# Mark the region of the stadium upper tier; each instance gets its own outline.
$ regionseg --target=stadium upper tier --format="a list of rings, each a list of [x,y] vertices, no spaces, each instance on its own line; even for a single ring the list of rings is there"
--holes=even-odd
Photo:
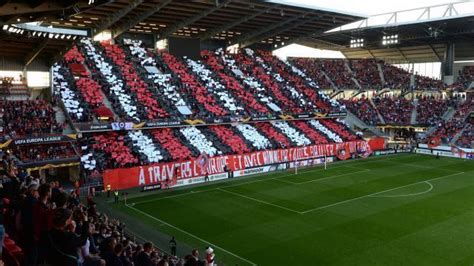
[[[304,59],[300,58],[283,61],[267,52],[244,49],[235,54],[226,53],[222,50],[201,52],[201,60],[193,60],[189,58],[178,58],[168,53],[155,51],[145,48],[140,41],[125,40],[118,44],[99,43],[86,39],[77,43],[53,69],[53,86],[57,97],[61,99],[70,118],[75,122],[91,122],[97,118],[110,118],[122,121],[139,122],[171,119],[249,117],[327,113],[344,111],[344,107],[324,94],[322,89],[332,89],[379,90],[384,88],[405,90],[412,89],[438,90],[445,87],[442,82],[417,75],[412,78],[410,73],[381,61],[364,59],[354,60]],[[466,70],[456,84],[456,88],[467,87],[471,76]]]

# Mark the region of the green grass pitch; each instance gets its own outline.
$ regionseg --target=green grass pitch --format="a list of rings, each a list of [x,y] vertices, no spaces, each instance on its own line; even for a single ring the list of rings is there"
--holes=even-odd
[[[431,156],[405,154],[329,164],[327,171],[320,167],[300,169],[297,174],[287,171],[189,188],[148,194],[128,200],[128,206],[111,204],[125,215],[132,216],[142,223],[156,228],[193,247],[203,248],[209,245],[213,246],[220,265],[474,265],[474,162],[460,159],[442,158],[438,160]]]

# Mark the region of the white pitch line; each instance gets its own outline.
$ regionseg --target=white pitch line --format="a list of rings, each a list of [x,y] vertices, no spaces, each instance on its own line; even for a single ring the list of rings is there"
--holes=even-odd
[[[422,183],[427,182],[433,181],[457,175],[463,174],[466,172],[459,172],[457,173],[443,176],[427,180],[417,182],[393,188],[362,196],[338,202],[323,206],[318,207],[304,211],[300,212],[301,214],[305,214],[311,212],[335,206],[354,201],[365,198],[374,196],[375,195],[380,194],[402,188]]]
[[[422,183],[424,183],[429,185],[429,187],[427,190],[420,192],[407,194],[393,195],[374,195],[370,197],[388,198],[405,197],[416,196],[424,194],[426,194],[432,191],[434,187],[429,181],[426,181]]]
[[[200,238],[195,235],[175,226],[155,217],[149,214],[129,205],[125,205],[129,208],[146,216],[149,218],[159,222],[168,226],[174,229],[190,236],[198,240],[211,246],[219,249],[237,258],[250,264],[251,265],[256,266],[257,264],[240,256],[233,253],[210,242]]]
[[[301,214],[300,213],[300,211],[298,211],[282,206],[265,201],[257,199],[244,195],[223,189],[219,188],[217,190],[227,193],[244,198],[250,200],[264,204],[278,208],[295,213]]]
[[[306,184],[314,182],[318,182],[331,179],[338,177],[350,175],[358,173],[367,172],[371,171],[370,169],[366,169],[366,170],[359,171],[348,173],[331,176],[322,178],[315,179],[307,181],[299,182],[290,182],[296,185],[299,185]]]

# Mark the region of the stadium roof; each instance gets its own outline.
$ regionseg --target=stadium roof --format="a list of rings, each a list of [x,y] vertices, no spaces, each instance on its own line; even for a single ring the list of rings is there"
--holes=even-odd
[[[324,32],[332,28],[355,21],[362,17],[324,10],[290,5],[281,2],[259,1],[229,0],[201,0],[195,1],[161,0],[136,0],[94,1],[90,7],[87,1],[46,1],[36,1],[35,5],[25,4],[29,1],[0,1],[0,20],[3,25],[7,24],[40,20],[46,26],[86,29],[92,29],[91,34],[97,33],[107,29],[111,30],[114,37],[126,32],[146,34],[155,34],[159,40],[171,36],[196,38],[229,44],[239,43],[246,46],[258,43],[263,43],[269,45],[281,45],[311,34]],[[0,35],[0,56],[10,55],[27,56],[33,47],[47,54],[61,48],[65,44],[72,41],[54,40],[38,41],[28,34],[20,36],[3,31]]]

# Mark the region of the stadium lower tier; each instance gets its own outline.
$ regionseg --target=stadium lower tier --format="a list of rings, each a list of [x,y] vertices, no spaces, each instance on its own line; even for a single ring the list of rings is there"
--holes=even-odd
[[[362,140],[342,122],[336,119],[320,122],[315,120],[283,121],[262,122],[247,124],[203,126],[195,126],[176,128],[165,128],[150,130],[140,130],[124,132],[109,132],[85,136],[79,141],[80,149],[82,153],[81,161],[83,168],[87,171],[97,171],[102,172],[109,169],[124,168],[161,163],[174,163],[192,160],[204,155],[210,158],[221,156],[251,154],[258,151],[278,150],[284,148],[307,147],[322,144],[341,144],[348,141]]]

